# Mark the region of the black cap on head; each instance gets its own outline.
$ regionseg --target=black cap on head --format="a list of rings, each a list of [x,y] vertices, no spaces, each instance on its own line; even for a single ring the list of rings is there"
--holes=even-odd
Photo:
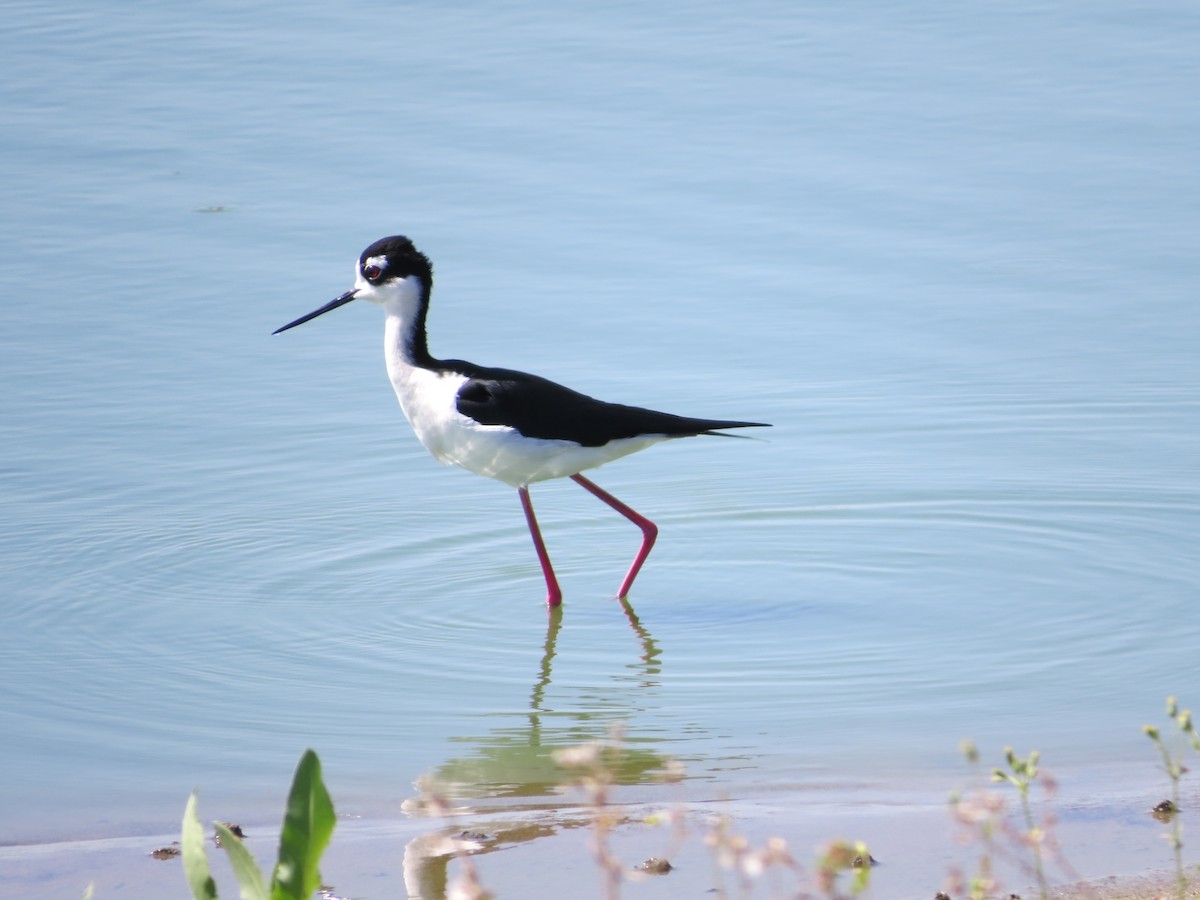
[[[432,280],[432,265],[427,257],[418,251],[410,239],[402,235],[396,235],[379,239],[366,248],[360,256],[359,267],[361,272],[368,260],[383,257],[386,261],[386,265],[380,266],[383,270],[381,280],[416,275],[428,286]]]

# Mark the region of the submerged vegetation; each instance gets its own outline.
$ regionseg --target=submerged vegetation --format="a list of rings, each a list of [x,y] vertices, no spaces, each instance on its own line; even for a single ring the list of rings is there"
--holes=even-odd
[[[981,850],[976,869],[969,877],[952,870],[945,890],[935,894],[937,900],[1009,898],[995,873],[997,858],[1014,863],[1032,879],[1039,899],[1065,895],[1051,890],[1051,872],[1077,881],[1055,838],[1055,820],[1049,805],[1056,786],[1040,766],[1037,750],[1023,757],[1006,747],[1004,763],[983,776],[978,748],[966,741],[961,749],[977,775],[974,788],[951,795],[951,813]],[[771,837],[759,848],[734,831],[730,816],[719,814],[707,819],[703,840],[715,868],[713,895],[718,898],[749,898],[760,885],[776,897],[839,899],[868,893],[874,860],[862,842],[833,841],[819,851],[810,868],[799,864],[783,838]],[[276,863],[269,884],[240,837],[237,827],[214,822],[219,846],[227,852],[243,900],[305,900],[318,891],[331,898],[331,889],[322,887],[318,865],[336,826],[333,807],[323,782],[317,754],[308,749],[299,762],[289,794]],[[563,773],[560,786],[581,791],[591,814],[590,845],[605,900],[618,900],[624,883],[671,872],[670,859],[690,837],[682,810],[665,813],[651,823],[671,827],[665,854],[629,867],[613,850],[610,838],[624,819],[612,794],[624,749],[619,729],[607,739],[558,751],[554,756]],[[1144,729],[1157,748],[1171,787],[1171,798],[1154,807],[1153,816],[1170,827],[1166,836],[1174,854],[1174,900],[1200,896],[1184,865],[1182,827],[1179,814],[1184,761],[1190,751],[1200,752],[1200,739],[1191,714],[1170,697],[1166,712],[1174,728],[1167,733],[1148,724]],[[182,826],[181,851],[184,873],[194,900],[216,900],[218,894],[205,851],[205,831],[196,814],[196,794],[187,803]],[[471,858],[477,845],[469,841],[447,844],[447,854],[457,858],[459,873],[445,888],[445,896],[457,900],[491,900],[495,896],[485,888]],[[433,790],[426,790],[425,811],[449,819],[450,805]],[[1015,789],[1018,809],[1010,814],[1005,795],[985,782]],[[682,768],[668,765],[663,780],[680,781]],[[732,873],[734,884],[727,888],[723,873]]]

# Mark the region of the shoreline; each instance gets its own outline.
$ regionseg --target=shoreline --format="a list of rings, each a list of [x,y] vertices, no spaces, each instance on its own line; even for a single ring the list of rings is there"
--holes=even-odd
[[[1111,877],[1071,887],[1059,896],[1069,900],[1171,900],[1178,897],[1175,873],[1155,872],[1139,876]],[[1200,879],[1192,877],[1184,894],[1185,900],[1200,898]]]
[[[971,876],[984,850],[950,814],[944,799],[865,790],[802,793],[773,789],[734,799],[713,798],[682,801],[640,799],[612,804],[622,815],[609,840],[614,854],[627,869],[650,857],[667,857],[675,868],[670,874],[627,885],[622,895],[647,900],[704,894],[722,886],[736,894],[737,874],[720,870],[704,841],[717,814],[754,849],[782,836],[810,885],[818,850],[831,839],[864,840],[877,860],[867,897],[927,900],[950,885],[952,868]],[[344,809],[320,870],[339,898],[440,897],[459,866],[447,856],[447,836],[469,832],[477,841],[459,846],[470,852],[481,883],[498,898],[603,897],[601,871],[589,852],[591,811],[570,793],[524,805],[482,804],[447,820],[405,816],[364,818]],[[1148,815],[1153,802],[1140,791],[1090,795],[1086,778],[1055,798],[1053,833],[1072,868],[1048,867],[1053,897],[1122,900],[1175,896],[1171,850],[1163,836],[1167,828]],[[188,898],[179,859],[151,859],[151,851],[178,839],[177,835],[159,834],[0,846],[0,896],[33,900],[81,896],[89,883],[95,884],[95,900],[123,897]],[[1004,892],[1036,897],[1028,870],[1015,862],[1010,849],[992,855]],[[274,860],[278,828],[247,827],[247,846],[267,872]],[[1193,789],[1184,803],[1185,863],[1193,879],[1188,898],[1198,897],[1195,850],[1186,844],[1186,834],[1200,834]],[[222,852],[208,849],[222,895],[233,896],[235,882]],[[671,826],[646,824],[673,812],[687,832],[681,841]],[[792,872],[767,872],[767,884],[792,885]]]

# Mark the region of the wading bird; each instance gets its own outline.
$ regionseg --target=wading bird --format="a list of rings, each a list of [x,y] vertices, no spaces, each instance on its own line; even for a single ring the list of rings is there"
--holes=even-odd
[[[693,418],[601,401],[532,374],[430,356],[427,345],[426,324],[432,286],[432,263],[404,236],[380,238],[363,251],[358,261],[354,287],[320,308],[277,329],[275,335],[358,299],[378,304],[386,313],[384,349],[388,374],[403,411],[421,442],[437,459],[504,482],[517,489],[547,587],[547,605],[553,608],[561,603],[562,594],[535,517],[528,487],[530,483],[567,476],[642,529],[642,544],[620,586],[617,597],[625,598],[656,540],[658,526],[584,477],[581,472],[672,438],[719,434],[725,429],[761,426],[765,423]]]

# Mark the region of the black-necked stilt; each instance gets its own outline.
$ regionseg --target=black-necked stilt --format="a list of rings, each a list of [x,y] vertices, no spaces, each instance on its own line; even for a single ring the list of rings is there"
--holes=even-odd
[[[692,418],[600,401],[535,375],[456,360],[436,360],[427,349],[426,321],[432,286],[432,264],[405,236],[389,236],[364,249],[358,261],[354,288],[314,311],[276,330],[275,335],[360,298],[380,305],[386,313],[384,350],[388,372],[403,411],[423,445],[438,459],[499,480],[517,488],[547,586],[549,607],[561,603],[561,593],[536,520],[527,487],[534,482],[567,476],[637,525],[644,535],[641,546],[619,589],[618,596],[624,599],[657,538],[657,526],[579,473],[671,438],[720,433],[723,429],[760,426],[764,423]]]

